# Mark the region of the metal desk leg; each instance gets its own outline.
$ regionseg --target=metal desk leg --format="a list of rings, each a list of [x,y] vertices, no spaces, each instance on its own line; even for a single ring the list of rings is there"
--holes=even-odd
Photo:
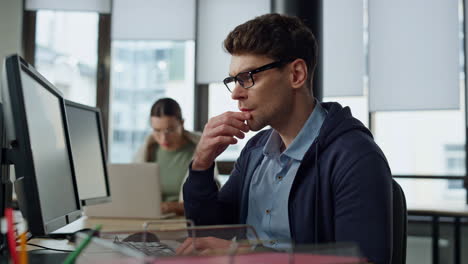
[[[432,263],[434,264],[438,264],[439,262],[439,249],[438,245],[439,239],[439,217],[434,215],[432,217]]]
[[[460,217],[455,217],[454,220],[454,263],[456,264],[460,264],[461,262],[461,221]]]

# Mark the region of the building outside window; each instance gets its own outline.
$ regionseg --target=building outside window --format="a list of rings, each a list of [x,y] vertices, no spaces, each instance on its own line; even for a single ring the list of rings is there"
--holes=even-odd
[[[92,106],[96,105],[97,46],[98,42],[98,30],[99,14],[96,12],[81,12],[38,10],[36,24],[35,65],[36,69],[43,75],[61,91],[66,99]]]

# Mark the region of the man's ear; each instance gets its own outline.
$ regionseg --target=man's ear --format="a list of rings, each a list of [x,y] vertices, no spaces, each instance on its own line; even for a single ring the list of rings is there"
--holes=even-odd
[[[302,59],[297,59],[290,63],[290,69],[291,77],[290,82],[292,87],[295,88],[299,88],[304,86],[307,80],[307,76],[308,72],[307,70],[307,66],[304,60]]]

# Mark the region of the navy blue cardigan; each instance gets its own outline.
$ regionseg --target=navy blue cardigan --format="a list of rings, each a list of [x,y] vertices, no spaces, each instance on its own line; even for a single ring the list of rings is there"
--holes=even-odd
[[[321,103],[328,113],[317,138],[307,152],[299,168],[290,191],[288,207],[291,237],[296,244],[343,242],[354,242],[358,244],[364,256],[374,263],[387,263],[391,262],[392,244],[392,177],[386,158],[374,141],[370,131],[358,120],[352,117],[349,107],[342,108],[338,103]],[[242,151],[227,182],[219,191],[213,177],[213,167],[205,171],[194,171],[190,169],[189,177],[184,185],[183,191],[186,217],[193,220],[196,225],[237,224],[244,224],[247,218],[250,181],[254,171],[263,158],[262,150],[272,130],[267,130],[259,133],[249,141]]]

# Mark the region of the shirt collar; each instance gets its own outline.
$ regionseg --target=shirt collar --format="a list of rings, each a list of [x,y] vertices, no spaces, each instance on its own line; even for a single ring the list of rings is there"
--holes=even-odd
[[[288,156],[293,159],[298,160],[302,160],[302,159],[309,148],[317,137],[320,131],[320,129],[326,117],[327,113],[326,111],[316,99],[315,101],[315,106],[313,111],[302,128],[289,147],[285,151],[283,154]]]
[[[320,131],[320,129],[326,117],[327,113],[326,111],[316,99],[315,101],[315,106],[313,111],[300,131],[293,141],[283,154],[293,159],[301,161],[305,155],[305,154],[314,141],[317,137]]]
[[[281,138],[279,134],[278,134],[276,130],[272,130],[272,132],[269,137],[263,149],[263,154],[268,157],[271,158],[275,157],[280,155],[280,149],[283,143]]]

